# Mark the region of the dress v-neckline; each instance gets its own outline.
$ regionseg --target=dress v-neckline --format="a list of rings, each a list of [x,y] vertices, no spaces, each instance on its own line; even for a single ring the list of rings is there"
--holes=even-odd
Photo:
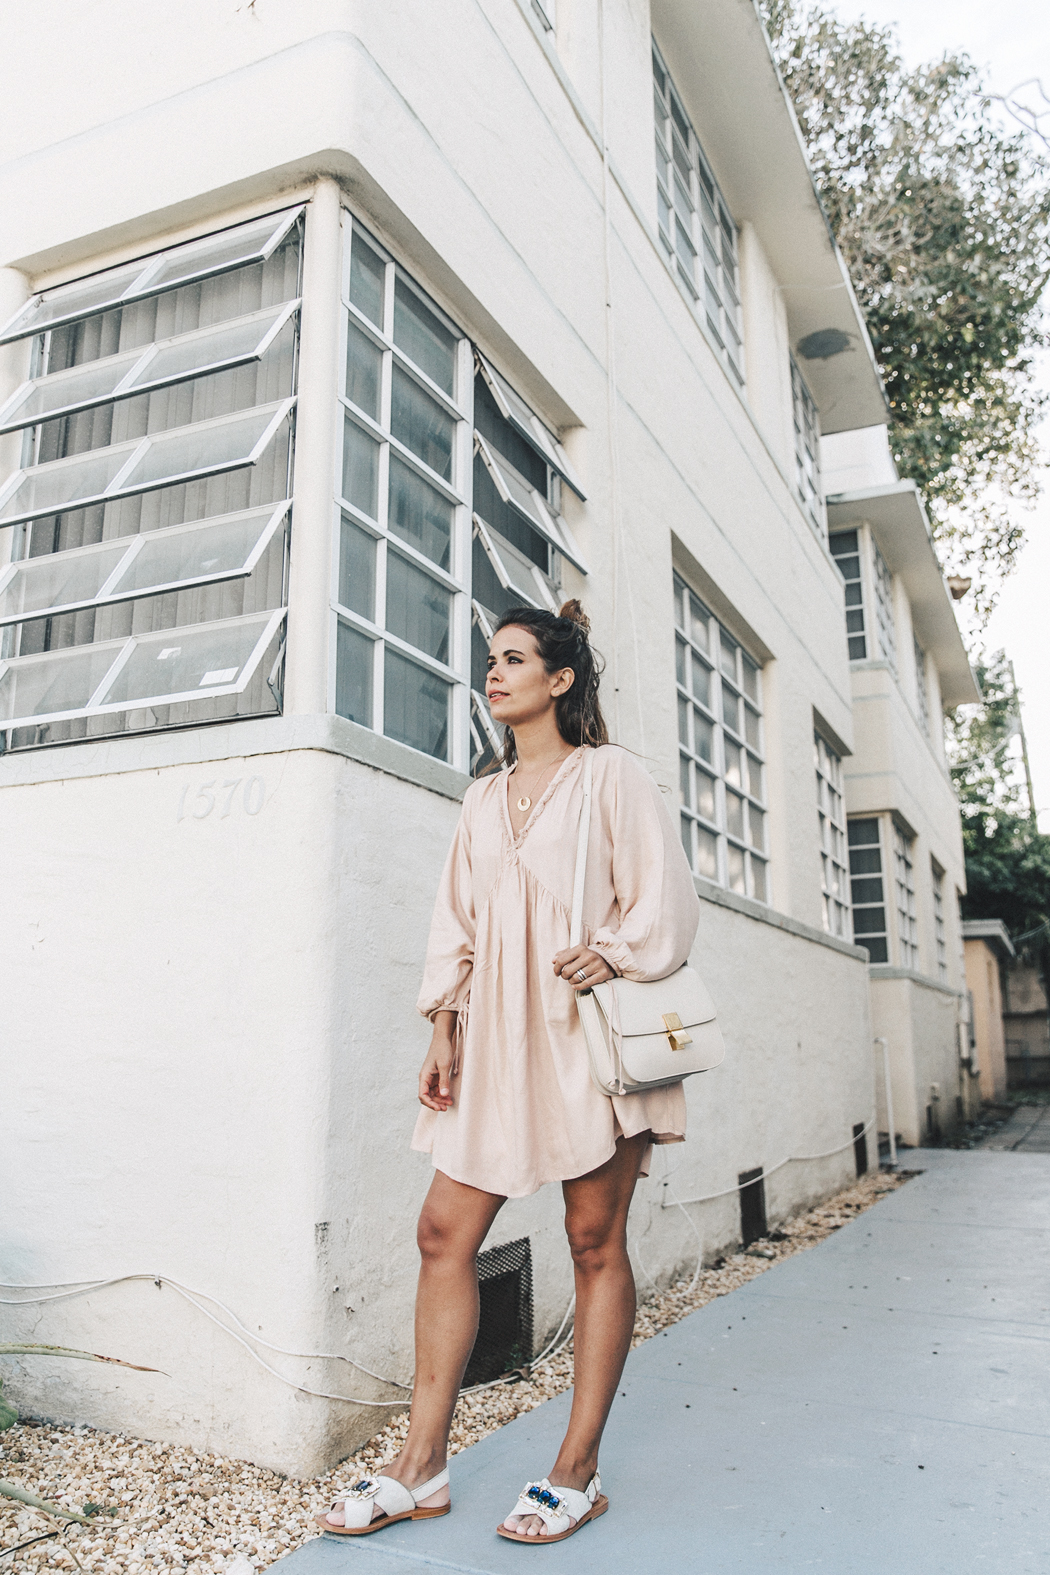
[[[502,772],[504,779],[502,800],[505,824],[509,835],[512,848],[516,848],[534,824],[569,767],[582,757],[582,746],[578,746],[564,760],[539,799],[530,811],[526,820],[519,831],[515,832],[511,819],[509,802],[510,782],[514,772],[514,768]]]

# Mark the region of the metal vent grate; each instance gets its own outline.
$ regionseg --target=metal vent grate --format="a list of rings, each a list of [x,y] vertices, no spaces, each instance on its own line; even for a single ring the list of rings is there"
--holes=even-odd
[[[480,1314],[477,1338],[463,1379],[466,1386],[489,1381],[531,1360],[533,1352],[533,1295],[530,1238],[522,1238],[480,1253],[477,1260],[480,1298]]]
[[[738,1174],[738,1185],[740,1190],[741,1230],[742,1243],[744,1247],[766,1236],[767,1228],[763,1167]]]
[[[858,1178],[867,1173],[868,1167],[868,1161],[867,1140],[864,1123],[858,1123],[853,1125],[853,1143],[855,1159],[856,1173]]]

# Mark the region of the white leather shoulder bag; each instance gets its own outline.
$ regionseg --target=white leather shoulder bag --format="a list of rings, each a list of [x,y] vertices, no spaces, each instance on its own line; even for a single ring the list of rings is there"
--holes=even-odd
[[[686,964],[663,979],[643,982],[614,978],[577,995],[577,1003],[588,1046],[591,1078],[605,1095],[637,1093],[679,1082],[686,1077],[718,1066],[724,1058],[725,1049],[713,1002],[698,974]],[[583,793],[575,871],[569,945],[580,944],[591,811],[593,750],[585,748],[582,779]]]

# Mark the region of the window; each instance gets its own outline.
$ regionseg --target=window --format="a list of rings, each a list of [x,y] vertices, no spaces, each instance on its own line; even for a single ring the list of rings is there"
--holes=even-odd
[[[928,695],[928,682],[926,666],[926,655],[918,640],[913,639],[914,650],[917,714],[920,725],[927,738],[931,735]]]
[[[653,44],[658,214],[659,232],[667,261],[688,294],[738,387],[744,386],[737,252],[737,230],[657,47]]]
[[[931,859],[931,871],[934,913],[934,924],[937,970],[939,979],[944,982],[948,980],[947,944],[944,893],[944,872],[936,862]]]
[[[761,673],[758,665],[676,574],[674,582],[678,708],[680,749],[680,799],[683,842],[694,872],[733,890],[768,903],[767,846],[761,713]]]
[[[814,734],[814,751],[822,875],[822,909],[823,925],[826,932],[846,939],[850,938],[849,890],[846,863],[846,821],[842,788],[841,760],[819,734]]]
[[[903,968],[914,969],[918,967],[917,923],[913,865],[912,860],[912,843],[898,826],[893,826],[895,887],[900,964]]]
[[[796,471],[796,486],[799,502],[815,530],[822,536],[825,532],[825,518],[820,486],[819,459],[819,417],[816,405],[805,383],[795,360],[791,357],[790,362]]]
[[[554,608],[562,555],[586,570],[559,509],[563,483],[584,496],[564,451],[519,395],[350,215],[345,215],[344,322],[346,341],[342,455],[338,480],[339,536],[335,601],[335,709],[341,715],[466,771],[500,746],[484,700],[484,678],[491,627],[508,608],[524,604]]]
[[[302,210],[295,207],[35,295],[0,334],[0,342],[31,341],[29,376],[0,409],[0,431],[23,434],[20,467],[0,482],[0,525],[14,529],[12,560],[0,573],[0,722],[8,749],[272,712],[280,705],[292,469]]]
[[[844,582],[848,649],[850,660],[866,659],[867,649],[859,534],[856,529],[834,533],[830,538],[830,548]]]
[[[880,821],[879,817],[849,819],[848,838],[854,937],[857,944],[868,949],[870,963],[885,963],[889,961]]]
[[[876,621],[880,654],[896,673],[896,648],[892,577],[878,544],[872,539],[872,550],[874,565],[874,582]]]

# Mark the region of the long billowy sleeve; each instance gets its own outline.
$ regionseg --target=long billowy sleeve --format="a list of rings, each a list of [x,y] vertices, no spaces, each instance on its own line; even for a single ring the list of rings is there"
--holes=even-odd
[[[622,977],[639,982],[665,977],[687,961],[699,921],[699,900],[678,834],[655,781],[627,755],[619,755],[614,769],[605,771],[598,796],[613,844],[612,877],[619,913],[619,925],[596,929],[589,943]]]
[[[472,886],[470,816],[469,803],[465,802],[446,861],[434,906],[423,979],[416,1010],[432,1022],[437,1012],[448,1010],[463,1014],[467,1007],[472,976],[476,926]]]

